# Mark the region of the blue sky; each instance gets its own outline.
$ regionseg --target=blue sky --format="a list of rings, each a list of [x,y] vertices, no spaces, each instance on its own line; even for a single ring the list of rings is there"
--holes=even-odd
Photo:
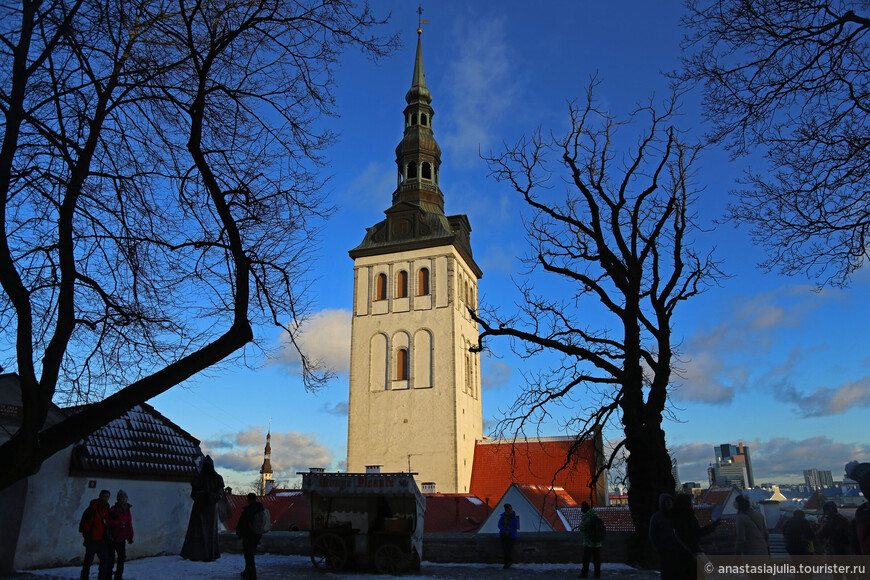
[[[741,441],[750,446],[757,481],[798,481],[805,468],[830,469],[839,480],[847,460],[870,461],[870,432],[866,420],[870,403],[870,354],[868,348],[870,269],[859,272],[850,288],[815,291],[812,281],[763,272],[755,266],[765,255],[751,244],[746,229],[713,225],[722,215],[736,180],[745,168],[765,169],[762,156],[732,161],[723,150],[708,149],[699,163],[698,183],[705,188],[695,209],[708,231],[696,238],[698,248],[714,248],[730,278],[684,306],[675,318],[673,332],[680,344],[683,378],[672,394],[673,419],[666,422],[668,443],[680,463],[681,480],[704,481],[715,444]],[[471,222],[474,257],[485,273],[480,283],[481,300],[509,311],[518,296],[511,280],[522,270],[517,258],[525,252],[521,217],[526,210],[518,196],[493,180],[479,156],[538,128],[559,133],[568,125],[566,101],[581,97],[592,74],[603,80],[597,99],[620,118],[651,97],[661,101],[669,92],[661,72],[679,67],[680,3],[563,1],[534,4],[516,1],[459,2],[448,0],[425,7],[423,43],[426,79],[433,96],[435,136],[442,149],[441,184],[448,214],[465,213]],[[381,220],[395,185],[394,149],[401,138],[404,95],[410,85],[416,39],[416,4],[397,1],[372,1],[374,10],[393,15],[387,30],[401,32],[404,46],[392,57],[376,64],[354,54],[345,56],[336,76],[338,117],[323,122],[341,133],[341,141],[328,152],[331,198],[338,210],[325,225],[315,264],[314,314],[302,339],[311,352],[336,368],[337,380],[317,393],[304,392],[294,362],[274,329],[258,328],[262,341],[278,351],[269,362],[251,348],[250,368],[222,367],[152,400],[157,409],[201,439],[230,485],[248,486],[261,462],[267,420],[272,419],[273,463],[282,481],[311,466],[342,467],[346,452],[347,370],[353,269],[347,251],[361,242],[366,228]],[[484,360],[484,424],[494,425],[524,384],[506,341],[488,343],[497,356]],[[700,137],[704,130],[697,93],[685,96],[680,125]],[[546,427],[545,434],[562,435],[555,423]]]

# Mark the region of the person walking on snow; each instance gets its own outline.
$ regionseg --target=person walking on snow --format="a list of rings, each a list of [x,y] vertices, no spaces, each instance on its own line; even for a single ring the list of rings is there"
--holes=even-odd
[[[84,512],[80,521],[79,530],[82,533],[86,550],[80,576],[81,580],[89,580],[89,571],[95,556],[99,559],[98,580],[111,580],[113,562],[111,557],[112,553],[107,542],[107,527],[109,515],[109,500],[112,494],[107,490],[101,490],[98,498],[91,501],[89,506]]]
[[[512,565],[512,558],[513,546],[518,536],[519,522],[519,517],[512,509],[511,504],[505,504],[504,511],[500,516],[498,522],[499,534],[503,552],[503,568],[508,570]]]
[[[133,544],[133,535],[132,518],[130,510],[131,506],[128,502],[128,497],[125,491],[119,490],[116,497],[116,504],[110,509],[108,521],[109,537],[109,549],[114,556],[115,564],[114,580],[123,580],[124,565],[126,558],[126,543]]]
[[[597,522],[594,520],[600,520],[600,516],[590,507],[589,503],[584,501],[581,505],[581,509],[582,515],[579,527],[583,537],[583,553],[582,568],[579,576],[585,579],[588,575],[590,560],[591,559],[594,565],[594,578],[600,578],[601,549],[603,544],[603,539],[599,537],[600,532],[595,531],[602,528],[599,524],[604,522]]]

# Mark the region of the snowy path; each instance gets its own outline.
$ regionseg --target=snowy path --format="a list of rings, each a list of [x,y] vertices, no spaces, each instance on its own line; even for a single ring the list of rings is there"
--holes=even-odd
[[[178,556],[161,556],[130,561],[125,564],[125,580],[237,580],[244,565],[242,556],[238,554],[224,554],[219,560],[210,563],[185,561]],[[405,580],[429,579],[474,579],[499,578],[503,580],[530,578],[545,578],[549,580],[576,579],[580,567],[575,564],[517,564],[508,571],[492,564],[441,564],[424,562],[420,572],[401,576]],[[382,575],[362,573],[326,574],[316,571],[307,557],[264,554],[256,557],[259,580],[290,579],[324,579],[386,578]],[[17,578],[29,580],[79,579],[80,567],[65,567],[42,570],[35,570],[20,574]],[[627,578],[649,580],[659,577],[655,572],[635,570],[625,565],[604,563],[602,569],[602,578]],[[96,578],[97,564],[91,568],[91,578]]]

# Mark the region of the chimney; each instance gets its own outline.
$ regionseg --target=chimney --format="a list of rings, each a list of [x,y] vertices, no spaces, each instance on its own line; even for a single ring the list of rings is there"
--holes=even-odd
[[[425,482],[421,483],[421,493],[428,494],[432,494],[436,493],[436,486],[435,482]]]
[[[370,465],[366,466],[366,474],[379,474],[381,471],[381,465]]]

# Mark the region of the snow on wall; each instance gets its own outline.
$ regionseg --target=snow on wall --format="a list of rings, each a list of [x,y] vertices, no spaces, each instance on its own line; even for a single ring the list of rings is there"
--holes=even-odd
[[[68,447],[45,462],[37,474],[29,478],[27,497],[14,563],[15,569],[22,570],[80,563],[84,554],[83,539],[78,530],[79,521],[83,512],[103,488],[112,492],[111,505],[119,488],[128,493],[133,521],[134,543],[127,546],[127,558],[132,559],[161,554],[178,554],[183,543],[192,506],[189,482],[142,481],[95,476],[69,476],[69,466],[72,447]],[[95,488],[88,488],[88,481],[96,481]]]

